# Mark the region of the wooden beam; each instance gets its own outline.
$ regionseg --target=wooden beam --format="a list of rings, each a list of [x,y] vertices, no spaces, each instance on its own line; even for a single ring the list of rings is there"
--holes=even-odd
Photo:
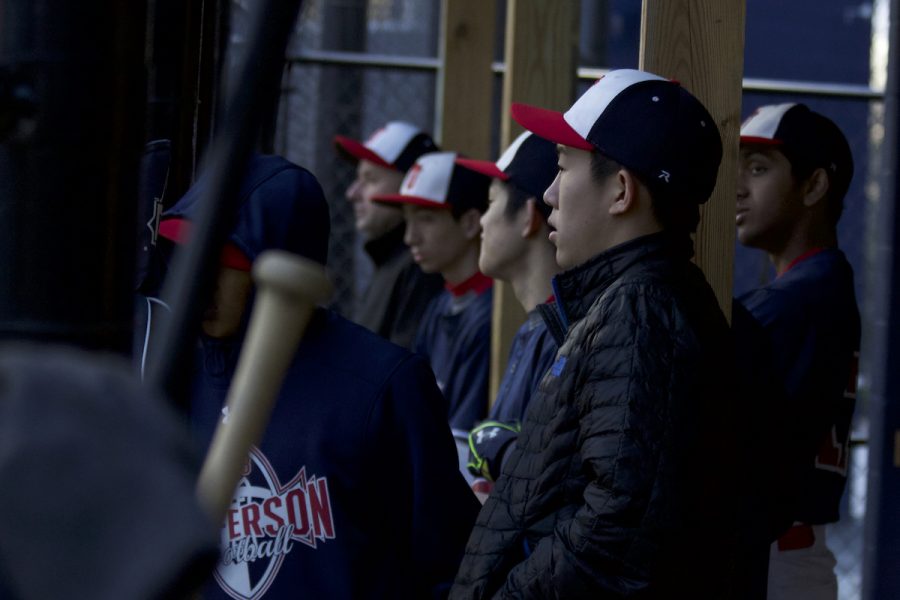
[[[506,65],[501,106],[501,146],[505,148],[523,129],[510,118],[510,105],[515,101],[557,110],[566,110],[574,100],[578,48],[578,27],[579,1],[548,2],[544,0],[508,0],[505,41],[505,59]],[[508,358],[511,342],[525,315],[510,286],[496,281],[494,289],[494,302],[492,332],[490,398],[495,398]]]
[[[490,152],[493,93],[493,61],[496,15],[494,3],[481,0],[443,0],[440,52],[442,66],[439,71],[436,104],[436,137],[443,148],[481,159],[488,159]]]
[[[702,207],[702,220],[696,236],[696,260],[715,291],[721,307],[728,317],[731,313],[735,229],[734,222],[743,65],[746,0],[644,0],[641,29],[640,68],[678,81],[704,103],[718,125],[723,139],[724,154],[718,175],[718,182],[710,201]]]

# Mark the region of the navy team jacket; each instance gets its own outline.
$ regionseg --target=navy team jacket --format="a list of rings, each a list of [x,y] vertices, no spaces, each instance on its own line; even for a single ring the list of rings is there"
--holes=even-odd
[[[528,313],[526,320],[517,332],[512,342],[509,358],[496,398],[490,412],[490,419],[506,423],[522,422],[523,416],[533,393],[552,363],[558,349],[558,345],[548,330],[539,311],[535,309]]]
[[[222,555],[204,598],[435,598],[447,594],[479,507],[459,473],[454,445],[445,418],[446,408],[426,361],[327,310],[320,309],[310,324],[278,398],[262,443],[253,449],[221,532]],[[196,436],[207,444],[219,419],[236,358],[236,346],[203,338],[191,405],[191,423]]]
[[[430,303],[420,326],[414,346],[415,351],[427,357],[434,371],[440,389],[449,404],[447,416],[452,429],[467,431],[486,416],[488,396],[492,302],[492,280],[481,273],[477,273],[457,286],[450,286]]]
[[[433,598],[447,594],[479,506],[459,472],[455,446],[446,422],[446,406],[427,361],[322,308],[315,313],[286,376],[261,444],[251,452],[221,531],[222,554],[203,598],[326,598],[330,599]],[[253,156],[239,192],[240,204],[229,240],[252,259],[268,248],[279,248],[325,263],[328,240],[328,209],[321,187],[310,172],[279,157]],[[219,420],[236,361],[236,344],[200,338],[190,406],[190,423],[199,442],[207,445]],[[166,215],[191,217],[199,194],[195,185]]]
[[[858,353],[860,342],[860,319],[854,292],[852,268],[839,249],[824,249],[804,256],[768,285],[741,296],[739,300],[761,326],[768,338],[770,357],[757,357],[763,361],[768,358],[777,383],[783,389],[772,392],[783,396],[772,414],[782,454],[780,460],[790,472],[783,479],[792,482],[786,507],[790,520],[814,524],[838,521],[840,500],[845,486],[848,463],[848,445],[855,398]],[[736,328],[737,341],[742,344],[741,331]]]

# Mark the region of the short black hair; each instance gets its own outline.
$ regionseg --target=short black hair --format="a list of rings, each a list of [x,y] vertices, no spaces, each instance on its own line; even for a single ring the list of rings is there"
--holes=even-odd
[[[507,219],[511,219],[517,215],[526,205],[529,199],[535,198],[536,208],[546,222],[551,211],[551,207],[544,203],[543,198],[526,191],[511,181],[502,181],[507,189],[507,201],[504,210],[504,215]]]
[[[595,182],[602,182],[623,168],[628,170],[637,180],[649,190],[651,196],[652,208],[654,216],[664,230],[691,234],[695,232],[700,221],[699,204],[686,198],[679,198],[668,189],[655,180],[649,179],[597,151],[593,151],[591,158],[591,174]]]
[[[487,197],[482,198],[471,198],[464,202],[452,202],[449,204],[450,212],[454,219],[458,221],[463,214],[472,209],[477,210],[480,214],[484,214],[486,212],[488,205],[488,201]]]
[[[787,145],[776,146],[776,150],[781,152],[791,165],[791,174],[794,180],[798,184],[807,180],[817,168],[823,168],[828,178],[829,185],[826,195],[826,215],[831,225],[836,226],[842,214],[844,206],[844,198],[849,188],[850,178],[845,176],[836,176],[834,172],[807,154],[797,151]]]

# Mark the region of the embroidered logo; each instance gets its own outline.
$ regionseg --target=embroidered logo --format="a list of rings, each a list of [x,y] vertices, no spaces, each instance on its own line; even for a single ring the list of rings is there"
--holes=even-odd
[[[335,538],[335,528],[326,477],[307,476],[305,466],[287,483],[282,485],[268,460],[258,449],[252,447],[249,460],[243,473],[221,531],[222,555],[214,574],[216,581],[231,597],[240,600],[255,600],[263,596],[276,577],[285,557],[295,549],[298,543],[313,549],[323,542]]]
[[[556,360],[552,366],[550,370],[551,374],[556,377],[560,376],[566,364],[567,360],[567,356],[560,355]]]

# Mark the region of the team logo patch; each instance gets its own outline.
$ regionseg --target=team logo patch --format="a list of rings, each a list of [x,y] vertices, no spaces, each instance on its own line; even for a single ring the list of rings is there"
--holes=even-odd
[[[297,543],[315,550],[319,544],[336,537],[326,477],[307,476],[305,465],[287,484],[281,484],[271,464],[258,449],[252,448],[248,462],[243,473],[221,531],[222,555],[214,574],[216,581],[231,597],[241,600],[254,600],[263,596],[274,580],[286,556],[297,548]]]
[[[560,376],[565,366],[567,361],[567,357],[560,355],[556,360],[552,366],[550,370],[551,374],[556,377]]]

